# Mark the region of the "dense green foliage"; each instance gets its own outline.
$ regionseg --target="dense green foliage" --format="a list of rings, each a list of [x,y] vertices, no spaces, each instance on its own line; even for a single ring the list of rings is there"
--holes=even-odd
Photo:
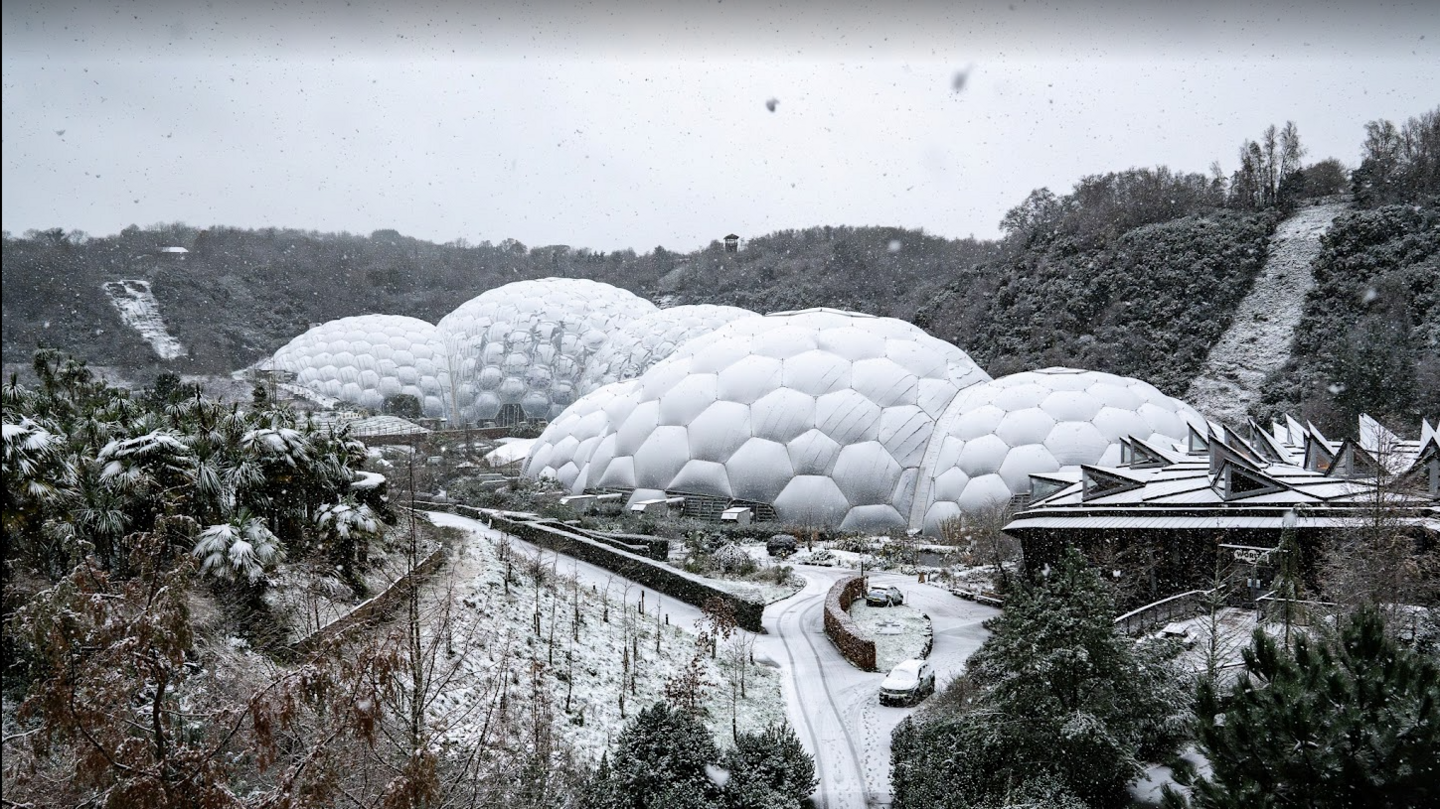
[[[1339,631],[1316,640],[1298,633],[1289,649],[1258,629],[1245,656],[1245,675],[1224,695],[1202,680],[1197,699],[1198,745],[1212,764],[1213,774],[1197,780],[1188,801],[1173,793],[1167,796],[1167,807],[1206,809],[1343,809],[1433,806],[1440,802],[1440,666],[1388,636],[1378,612],[1368,607],[1347,618]]]
[[[644,710],[629,723],[617,739],[613,757],[605,756],[586,784],[579,804],[586,809],[778,809],[802,806],[815,788],[814,763],[788,726],[773,726],[757,734],[741,734],[722,758],[702,720],[661,701]],[[712,778],[707,769],[718,774],[717,766],[723,767],[729,777]]]
[[[895,732],[891,759],[896,809],[972,809],[1004,806],[1018,794],[1046,797],[1047,805],[1123,806],[1125,785],[1140,774],[1139,761],[1164,756],[1181,738],[1185,724],[1184,697],[1169,664],[1175,650],[1164,645],[1141,645],[1114,632],[1114,600],[1095,572],[1074,549],[1038,583],[1019,583],[1007,597],[1004,613],[993,621],[991,637],[969,661],[966,674],[929,708],[904,721]]]
[[[320,556],[349,576],[364,554],[364,541],[376,531],[375,521],[388,513],[379,490],[351,492],[351,480],[365,456],[364,446],[341,433],[318,429],[283,407],[261,406],[249,409],[211,402],[165,378],[147,395],[137,397],[97,380],[84,364],[47,349],[35,355],[33,369],[40,382],[35,390],[11,383],[3,387],[4,455],[3,559],[8,570],[16,566],[57,580],[84,560],[125,577],[130,574],[130,551],[138,536],[155,532],[162,519],[177,518],[192,527],[181,531],[173,519],[167,536],[202,560],[202,570],[229,579],[261,580],[265,569],[284,557]]]
[[[1404,428],[1440,414],[1440,198],[1423,205],[1395,205],[1345,212],[1322,238],[1322,251],[1314,266],[1315,287],[1307,296],[1303,318],[1297,330],[1292,360],[1265,384],[1262,417],[1285,410],[1313,421],[1324,430],[1346,435],[1354,429],[1357,413],[1365,412]]]
[[[1069,232],[1063,222],[1037,235],[1027,249],[1002,260],[970,269],[918,312],[916,322],[939,337],[960,344],[993,376],[1057,364],[1143,378],[1170,395],[1182,395],[1263,266],[1276,218],[1272,213],[1250,214],[1219,210],[1139,225],[1124,231],[1107,228]]]

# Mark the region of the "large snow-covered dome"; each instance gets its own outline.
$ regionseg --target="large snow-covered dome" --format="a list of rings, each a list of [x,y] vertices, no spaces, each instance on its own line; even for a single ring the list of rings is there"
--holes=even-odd
[[[584,465],[576,468],[571,489],[608,488],[635,490],[636,496],[667,491],[773,506],[780,520],[869,530],[906,526],[921,462],[935,421],[960,389],[990,379],[964,352],[903,321],[832,310],[818,309],[739,319],[688,342],[635,380],[632,392],[617,388],[608,402],[588,410],[607,414],[576,437],[576,448],[596,430],[604,432]],[[547,446],[559,448],[563,430],[558,422],[539,440],[526,474],[559,476],[565,466],[564,451],[541,457]]]
[[[446,362],[434,325],[416,318],[391,315],[365,315],[337,319],[309,329],[279,349],[267,363],[272,368],[296,373],[296,382],[329,396],[372,409],[381,410],[386,399],[403,394],[416,397],[426,416],[439,417],[445,414]]]
[[[608,384],[637,377],[653,365],[667,357],[688,340],[708,333],[732,321],[746,317],[758,317],[756,313],[738,307],[706,304],[685,305],[659,310],[630,322],[612,335],[610,340],[588,361],[580,391],[586,393]]]
[[[511,283],[485,292],[457,308],[441,320],[436,329],[449,357],[452,414],[460,423],[476,423],[490,420],[553,419],[575,400],[586,363],[625,323],[655,311],[653,304],[629,292],[609,285],[584,279],[548,278]]]
[[[1117,465],[1120,461],[1120,438],[1133,436],[1147,441],[1159,436],[1184,440],[1190,423],[1205,431],[1204,418],[1187,404],[1166,395],[1142,380],[1105,373],[1067,368],[1048,368],[1010,375],[960,391],[941,417],[928,451],[911,518],[912,525],[934,534],[945,519],[1030,490],[1029,475],[1080,464]]]

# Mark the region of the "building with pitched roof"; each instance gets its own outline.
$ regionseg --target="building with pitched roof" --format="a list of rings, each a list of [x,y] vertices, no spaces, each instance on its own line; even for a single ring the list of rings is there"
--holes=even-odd
[[[1208,584],[1222,564],[1238,559],[1256,564],[1255,578],[1268,581],[1283,530],[1294,527],[1301,552],[1300,571],[1314,582],[1326,536],[1382,523],[1411,537],[1424,548],[1434,547],[1440,534],[1440,441],[1432,424],[1423,421],[1419,440],[1404,440],[1367,416],[1360,417],[1359,439],[1330,440],[1312,425],[1289,418],[1267,430],[1252,422],[1244,432],[1211,423],[1203,434],[1192,425],[1186,441],[1124,439],[1120,465],[1088,465],[1032,476],[1031,502],[1003,529],[1022,542],[1027,570],[1034,573],[1055,560],[1069,544],[1079,546],[1096,561],[1122,559],[1128,562],[1115,568],[1122,575],[1143,575],[1149,580],[1138,590],[1154,598]]]

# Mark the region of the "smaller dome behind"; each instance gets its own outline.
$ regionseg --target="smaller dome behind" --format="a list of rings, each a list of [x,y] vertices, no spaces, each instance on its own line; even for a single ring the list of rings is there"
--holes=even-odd
[[[938,422],[927,452],[911,522],[929,534],[938,534],[941,522],[964,511],[976,510],[1030,491],[1029,475],[1081,464],[1118,465],[1121,437],[1186,439],[1188,423],[1205,430],[1205,419],[1189,405],[1166,395],[1142,380],[1107,373],[1067,368],[1048,368],[1018,373],[966,388],[958,393]]]
[[[416,397],[425,416],[442,417],[445,413],[446,364],[442,347],[436,338],[436,326],[420,319],[393,315],[364,315],[333,320],[307,330],[274,353],[269,363],[272,368],[296,374],[296,383],[349,403],[378,411],[382,410],[387,399],[403,394]]]
[[[491,420],[504,424],[522,420],[553,419],[580,396],[578,387],[587,362],[628,322],[656,311],[653,304],[623,289],[595,281],[572,278],[548,278],[510,283],[487,291],[465,303],[441,319],[436,329],[449,361],[452,417],[457,424],[473,424]]]
[[[613,334],[608,342],[588,361],[580,388],[584,394],[605,385],[638,377],[655,364],[669,356],[686,341],[709,333],[733,320],[760,315],[743,308],[719,305],[701,304],[678,306],[657,311],[632,321]]]

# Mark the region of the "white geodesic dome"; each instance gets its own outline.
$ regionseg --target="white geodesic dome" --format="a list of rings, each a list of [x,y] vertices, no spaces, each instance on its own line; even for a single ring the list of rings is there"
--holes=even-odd
[[[347,402],[380,411],[386,399],[405,393],[418,399],[426,416],[439,417],[445,414],[446,363],[441,345],[436,338],[436,326],[416,318],[391,315],[364,315],[333,320],[307,330],[278,350],[267,363],[270,368],[295,373],[296,383]]]
[[[586,279],[550,278],[511,283],[488,291],[467,302],[443,318],[435,328],[448,356],[451,386],[451,414],[459,423],[478,423],[491,420],[553,419],[579,396],[577,388],[587,362],[627,322],[655,311],[653,304],[625,290]]]
[[[574,493],[583,493],[588,487],[589,461],[602,439],[613,433],[613,425],[624,418],[634,406],[639,387],[635,380],[627,380],[607,385],[584,395],[551,422],[532,446],[522,473],[526,477],[555,479]]]
[[[678,306],[657,311],[631,321],[611,336],[610,340],[588,361],[580,389],[584,394],[608,384],[637,377],[653,365],[667,357],[688,340],[708,333],[732,321],[746,317],[758,317],[757,313],[738,307],[706,304]]]
[[[1013,374],[960,391],[940,418],[925,462],[926,474],[920,479],[911,524],[935,535],[944,519],[1031,491],[1029,475],[1081,464],[1118,465],[1121,437],[1186,439],[1187,423],[1205,431],[1205,419],[1186,403],[1167,396],[1145,381],[1107,373],[1057,367]]]
[[[906,526],[922,458],[935,421],[960,389],[990,379],[963,351],[903,321],[822,309],[739,319],[688,342],[635,380],[633,392],[619,391],[598,408],[606,414],[577,436],[576,448],[598,428],[603,433],[584,464],[577,465],[571,491],[593,488],[629,489],[641,496],[665,491],[771,505],[782,521],[840,526],[849,529],[878,529]],[[535,476],[564,469],[563,451],[542,459],[539,447],[525,470]],[[558,448],[560,429],[541,441]]]

